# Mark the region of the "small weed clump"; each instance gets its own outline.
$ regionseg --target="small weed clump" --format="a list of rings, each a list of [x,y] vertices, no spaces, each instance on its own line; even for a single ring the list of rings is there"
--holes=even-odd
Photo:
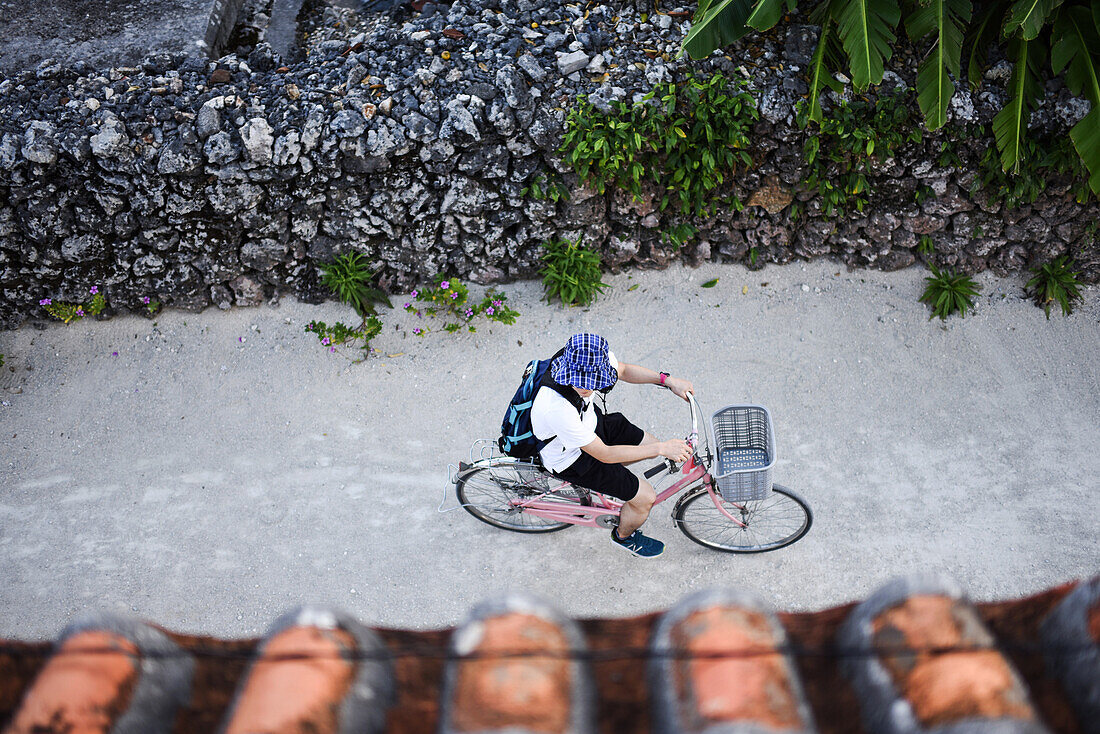
[[[106,300],[104,294],[100,292],[98,286],[93,286],[89,289],[90,301],[78,304],[63,302],[55,302],[50,298],[44,298],[39,301],[39,305],[44,307],[47,313],[67,324],[81,319],[87,315],[98,315],[106,308]]]
[[[557,296],[563,305],[576,305],[587,306],[609,286],[601,281],[601,253],[582,247],[580,238],[574,242],[554,239],[544,243],[545,251],[541,257],[543,265],[540,270],[547,301]]]
[[[359,342],[360,357],[352,361],[358,362],[364,360],[369,355],[370,341],[381,332],[382,325],[375,312],[375,304],[383,304],[393,308],[387,295],[371,283],[377,273],[368,268],[362,255],[352,252],[338,256],[333,262],[319,265],[322,272],[321,282],[343,302],[351,306],[361,318],[361,323],[355,327],[350,327],[340,321],[330,326],[323,322],[313,321],[306,325],[305,330],[316,335],[322,345],[328,348],[331,353],[336,353],[338,346],[349,345]]]
[[[925,278],[927,284],[924,292],[919,300],[931,306],[932,314],[929,319],[937,316],[942,320],[953,313],[958,312],[961,317],[965,317],[966,311],[974,308],[973,297],[978,295],[979,291],[972,278],[968,275],[955,273],[949,270],[939,270],[933,265],[929,265],[933,275]]]
[[[404,303],[404,309],[419,316],[435,317],[442,315],[445,321],[442,327],[443,331],[453,333],[465,327],[470,332],[477,332],[472,320],[482,315],[489,320],[509,325],[514,323],[519,313],[505,305],[507,297],[502,293],[490,289],[479,303],[469,302],[469,287],[455,279],[439,274],[432,280],[433,285],[425,289],[412,291],[411,295],[417,302],[417,306],[410,302]],[[418,336],[422,336],[432,329],[424,327],[416,327],[411,330]]]
[[[358,342],[362,342],[358,347],[361,355],[352,362],[362,361],[369,355],[370,341],[382,331],[382,324],[378,316],[370,315],[357,327],[350,327],[341,322],[336,322],[331,326],[321,321],[310,321],[305,327],[305,331],[315,334],[322,345],[328,348],[331,353],[336,353],[339,346],[350,346]]]
[[[1078,273],[1073,270],[1075,266],[1072,260],[1064,255],[1040,267],[1030,269],[1034,275],[1025,286],[1026,291],[1033,299],[1037,305],[1043,308],[1048,320],[1052,305],[1057,302],[1064,316],[1071,315],[1075,302],[1082,298],[1079,288]]]
[[[754,98],[744,90],[744,80],[729,81],[717,73],[706,79],[690,75],[680,83],[657,84],[638,104],[612,103],[612,112],[604,113],[582,97],[569,113],[561,151],[584,182],[603,195],[608,186],[619,186],[640,200],[644,178],[654,181],[660,190],[659,210],[663,211],[674,201],[682,215],[700,217],[712,213],[719,205],[744,206],[725,183],[740,168],[750,168],[754,162],[749,154],[751,127],[759,117]]]
[[[922,139],[919,127],[912,123],[915,106],[909,103],[907,92],[872,100],[858,99],[838,105],[818,123],[818,133],[808,135],[803,146],[803,155],[808,171],[802,183],[805,187],[817,191],[824,201],[825,215],[844,214],[852,209],[862,212],[868,202],[870,192],[867,177],[877,163],[893,156],[905,142],[918,142]],[[809,108],[804,101],[800,101],[797,110],[798,124],[805,129],[810,122]]]
[[[375,304],[380,303],[393,307],[385,293],[371,284],[376,272],[369,269],[363,256],[358,253],[353,252],[340,255],[331,263],[319,265],[322,272],[321,282],[342,301],[350,306],[365,320],[370,315],[375,314]]]

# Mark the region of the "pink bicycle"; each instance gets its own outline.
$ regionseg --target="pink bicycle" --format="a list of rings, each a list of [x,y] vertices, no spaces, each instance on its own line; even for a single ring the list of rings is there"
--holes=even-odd
[[[713,413],[709,433],[704,429],[701,442],[698,427],[699,407],[693,395],[689,394],[692,429],[687,439],[694,456],[680,467],[667,460],[644,472],[649,480],[660,474],[679,477],[668,487],[657,492],[657,504],[683,492],[671,512],[674,523],[688,538],[708,548],[724,552],[753,553],[774,550],[792,544],[809,532],[813,515],[806,501],[790,489],[772,483],[771,475],[775,460],[774,436],[768,411],[759,405],[732,405]],[[470,462],[451,467],[451,479],[462,507],[479,520],[506,530],[530,533],[554,532],[573,525],[609,528],[617,525],[622,501],[575,485],[551,475],[539,463],[498,454],[495,441],[483,439],[474,442]]]

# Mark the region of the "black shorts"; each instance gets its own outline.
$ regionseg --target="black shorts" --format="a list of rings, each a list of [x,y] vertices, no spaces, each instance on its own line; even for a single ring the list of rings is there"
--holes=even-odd
[[[580,457],[568,467],[555,475],[574,484],[612,496],[624,501],[629,501],[635,497],[640,486],[638,477],[622,464],[610,464],[601,462],[582,450]],[[594,405],[597,412],[596,434],[606,445],[640,445],[644,437],[644,431],[633,424],[620,413],[604,414]]]

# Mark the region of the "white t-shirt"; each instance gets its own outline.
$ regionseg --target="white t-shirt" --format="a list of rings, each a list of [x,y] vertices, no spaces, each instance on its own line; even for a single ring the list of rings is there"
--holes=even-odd
[[[597,421],[595,410],[592,406],[592,396],[582,399],[584,406],[583,416],[578,414],[577,409],[563,396],[551,388],[544,386],[536,394],[531,409],[531,421],[534,435],[542,441],[553,435],[555,437],[539,452],[544,466],[553,471],[562,471],[575,462],[581,455],[581,448],[596,439],[595,429]],[[612,367],[618,372],[619,365],[613,353],[609,352],[609,360]]]

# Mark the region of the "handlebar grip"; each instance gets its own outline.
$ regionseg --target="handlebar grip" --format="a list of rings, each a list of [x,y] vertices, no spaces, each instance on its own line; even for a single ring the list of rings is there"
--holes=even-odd
[[[644,477],[647,479],[651,479],[667,469],[667,464],[663,462],[664,463],[659,464],[644,472]]]

